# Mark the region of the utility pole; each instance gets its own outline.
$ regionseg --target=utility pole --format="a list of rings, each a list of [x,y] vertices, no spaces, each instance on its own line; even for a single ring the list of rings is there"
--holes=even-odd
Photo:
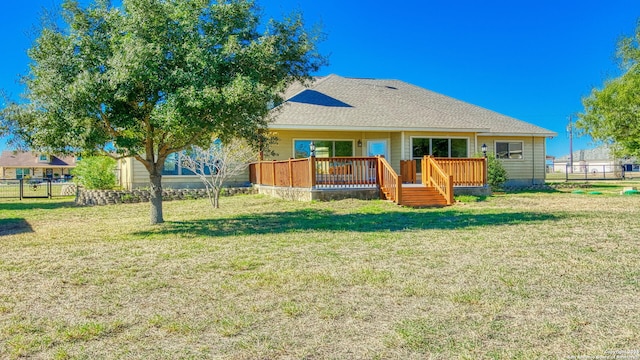
[[[572,117],[570,114],[569,118],[569,122],[567,126],[567,131],[569,139],[569,148],[570,152],[569,156],[570,172],[573,173],[573,126]]]

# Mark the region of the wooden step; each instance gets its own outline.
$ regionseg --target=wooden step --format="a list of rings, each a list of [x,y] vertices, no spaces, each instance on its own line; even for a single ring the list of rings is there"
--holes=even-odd
[[[418,187],[413,186],[409,187],[403,187],[402,192],[402,199],[400,205],[412,207],[443,206],[447,205],[446,199],[433,187]]]

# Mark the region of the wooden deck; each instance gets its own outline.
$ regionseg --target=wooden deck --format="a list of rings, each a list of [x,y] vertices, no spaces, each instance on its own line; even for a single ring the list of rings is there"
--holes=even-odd
[[[424,157],[421,161],[421,175],[417,176],[415,159],[401,163],[402,175],[398,175],[384,157],[345,157],[323,158],[310,157],[302,159],[292,159],[281,161],[262,161],[250,164],[250,183],[283,188],[304,188],[316,190],[355,189],[378,188],[380,193],[380,198],[392,201],[400,205],[413,207],[444,206],[453,204],[453,186],[486,186],[486,163],[484,159],[460,159]]]

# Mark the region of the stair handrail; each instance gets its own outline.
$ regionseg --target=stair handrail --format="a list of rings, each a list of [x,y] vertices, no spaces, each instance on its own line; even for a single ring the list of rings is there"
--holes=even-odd
[[[446,173],[438,164],[432,156],[424,156],[422,160],[422,184],[426,186],[433,187],[445,198],[447,205],[451,205],[453,202],[453,176]]]
[[[381,156],[378,156],[378,169],[379,173],[378,176],[379,186],[382,197],[386,196],[386,193],[390,195],[389,200],[393,201],[397,204],[401,204],[402,198],[402,177],[397,174],[385,158]]]

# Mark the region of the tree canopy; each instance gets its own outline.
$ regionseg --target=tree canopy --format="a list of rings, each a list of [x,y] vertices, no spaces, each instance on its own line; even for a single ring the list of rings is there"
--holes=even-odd
[[[162,222],[161,191],[161,171],[168,155],[194,145],[208,148],[213,136],[225,142],[240,137],[256,147],[265,142],[271,105],[279,103],[282,91],[294,81],[305,81],[326,62],[317,50],[318,34],[306,30],[301,15],[295,14],[281,21],[270,20],[265,26],[260,24],[259,10],[252,0],[123,0],[121,8],[111,7],[109,0],[97,0],[85,9],[76,0],[65,0],[62,15],[67,27],[45,26],[28,54],[31,58],[30,73],[23,78],[26,90],[24,103],[10,103],[2,111],[2,123],[30,147],[55,152],[102,153],[117,157],[134,157],[144,165],[149,173],[152,192],[152,223]]]
[[[590,95],[583,99],[584,112],[579,115],[577,127],[591,136],[594,140],[612,144],[620,155],[627,155],[640,156],[640,22],[633,36],[622,39],[618,45],[618,56],[622,73],[619,77],[606,82],[601,89],[593,89]]]

